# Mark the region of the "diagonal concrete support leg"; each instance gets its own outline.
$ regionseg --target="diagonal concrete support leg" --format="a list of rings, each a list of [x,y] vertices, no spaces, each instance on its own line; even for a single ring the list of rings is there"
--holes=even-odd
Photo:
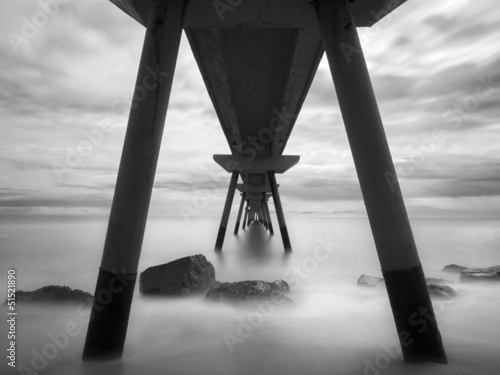
[[[184,0],[163,0],[155,2],[151,9],[136,84],[117,180],[97,283],[92,311],[83,353],[83,360],[96,360],[119,359],[122,355],[127,329],[135,282],[159,152],[180,41],[186,4]]]
[[[354,22],[349,10],[347,0],[315,0],[316,11],[330,67],[355,164],[364,200],[373,234],[405,360],[409,362],[433,361],[440,363],[447,363],[447,359],[422,270],[410,225],[395,171],[376,100]],[[413,324],[417,318],[425,322],[425,329],[422,324]]]
[[[268,230],[268,221],[265,209],[264,208],[264,200],[261,200],[261,212],[263,220],[264,227]]]
[[[246,226],[247,220],[249,209],[249,204],[247,200],[245,208],[244,220],[243,218],[242,229],[244,230]]]
[[[267,218],[268,222],[268,226],[270,234],[270,235],[274,235],[274,232],[270,214],[267,198],[266,194],[264,192],[263,196],[264,208]]]
[[[234,197],[235,192],[239,174],[238,172],[232,172],[232,174],[229,186],[225,204],[217,238],[215,247],[215,251],[221,251],[223,244],[231,208]]]
[[[267,172],[272,194],[277,216],[285,251],[287,252],[292,251],[292,249],[289,237],[284,215],[281,203],[281,201],[274,172],[270,171]]]
[[[244,206],[246,198],[246,192],[242,193],[242,198],[241,200],[239,209],[236,223],[234,231],[234,235],[237,235],[239,230],[240,222]]]

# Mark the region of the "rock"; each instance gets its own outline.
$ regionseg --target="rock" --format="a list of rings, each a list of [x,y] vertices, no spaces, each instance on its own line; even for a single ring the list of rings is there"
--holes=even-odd
[[[430,296],[436,298],[448,300],[456,298],[456,297],[460,295],[452,288],[450,286],[444,285],[428,284],[428,288]]]
[[[455,273],[459,274],[462,270],[466,269],[467,267],[462,266],[454,264],[451,264],[444,267],[441,272]]]
[[[359,278],[357,282],[357,286],[367,287],[371,287],[380,288],[385,287],[385,282],[383,278],[370,276],[362,274]]]
[[[78,289],[72,289],[67,286],[50,285],[38,289],[34,291],[26,291],[18,290],[16,293],[16,304],[21,303],[66,303],[77,304],[84,303],[91,307],[93,301],[93,297],[91,294]]]
[[[271,283],[258,280],[252,280],[229,283],[222,283],[218,286],[208,291],[205,298],[212,301],[233,302],[246,302],[255,300],[270,299],[277,304],[294,304],[294,302],[288,297],[283,294],[289,291],[289,286],[284,280],[278,280]]]
[[[460,278],[461,282],[474,282],[478,281],[489,282],[500,282],[500,266],[494,266],[487,268],[467,268],[461,271]]]
[[[215,270],[212,264],[208,261],[204,255],[200,254],[186,257],[164,264],[158,266],[150,267],[140,274],[140,294],[145,295],[186,296],[203,294],[215,286]]]
[[[385,282],[383,278],[379,277],[368,276],[363,274],[359,278],[357,282],[357,286],[370,287],[377,287],[375,288],[385,287]],[[432,284],[438,285],[442,285],[453,284],[453,282],[448,280],[436,278],[426,278],[427,285]]]
[[[454,281],[438,278],[426,278],[426,282],[428,285],[432,284],[437,285],[441,285],[454,284]]]
[[[460,273],[460,280],[463,282],[488,281],[500,281],[500,265],[484,268],[475,268],[460,266],[455,264],[451,264],[444,267],[442,272]]]
[[[426,281],[430,296],[432,297],[444,299],[451,299],[457,297],[458,293],[452,288],[445,284],[453,282],[444,279],[432,278],[426,278]],[[366,275],[361,275],[357,282],[358,286],[373,288],[385,288],[385,282],[383,278],[370,276]]]

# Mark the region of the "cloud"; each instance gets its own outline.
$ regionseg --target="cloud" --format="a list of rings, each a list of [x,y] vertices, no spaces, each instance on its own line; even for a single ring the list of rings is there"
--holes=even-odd
[[[75,1],[60,6],[56,14],[15,52],[8,33],[21,34],[26,19],[30,22],[41,8],[38,2],[12,1],[0,14],[0,33],[6,37],[0,40],[0,105],[2,109],[0,151],[0,213],[7,214],[107,214],[113,193],[145,29],[108,1]],[[401,183],[410,212],[425,215],[449,213],[492,216],[499,202],[500,96],[500,56],[498,49],[500,22],[495,12],[496,1],[447,0],[440,2],[424,0],[408,2],[383,22],[369,29],[358,29],[396,167],[409,164],[412,172],[401,177]],[[199,215],[219,215],[230,177],[212,161],[212,154],[230,152],[187,40],[183,34],[157,171],[152,209],[153,214],[179,215],[180,204],[193,205],[193,198],[209,195],[209,203]],[[284,153],[301,155],[300,163],[284,175],[278,176],[285,208],[288,212],[342,212],[348,215],[364,211],[358,181],[327,60],[324,56]],[[60,180],[54,170],[54,163],[67,167],[68,150],[78,151],[88,132],[97,130],[101,124],[110,124],[111,130]],[[480,90],[490,93],[477,100],[477,89],[490,76],[494,86]],[[432,141],[435,132],[442,132],[444,141]]]

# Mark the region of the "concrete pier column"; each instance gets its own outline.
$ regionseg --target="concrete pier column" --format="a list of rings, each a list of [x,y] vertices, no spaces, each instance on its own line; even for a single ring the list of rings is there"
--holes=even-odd
[[[268,222],[268,227],[270,234],[270,235],[274,235],[274,232],[272,222],[268,205],[266,193],[263,194],[264,199],[263,200],[264,204],[264,208]]]
[[[229,186],[224,208],[221,220],[216,242],[215,247],[215,251],[221,251],[223,244],[227,226],[231,208],[234,196],[239,175],[239,173],[235,171],[232,174]]]
[[[151,6],[138,74],[121,159],[104,247],[83,354],[83,360],[105,360],[121,358],[125,340],[139,261],[165,120],[181,36],[186,3],[184,0],[161,0]]]
[[[243,221],[242,228],[244,231],[247,221],[247,220],[249,209],[249,203],[247,200],[245,208],[245,212]]]
[[[407,362],[419,362],[432,361],[440,363],[447,363],[447,359],[429,295],[401,192],[374,93],[354,22],[349,10],[347,0],[315,0],[316,11],[331,72],[335,86],[354,161],[384,277],[404,357]]]
[[[234,234],[237,235],[239,230],[240,222],[244,206],[246,198],[246,192],[242,193],[242,198],[241,200],[239,209],[236,223],[234,231]]]
[[[266,211],[264,205],[264,198],[261,202],[261,210],[263,217],[264,221],[264,225],[267,231],[269,229],[268,224],[267,212]]]
[[[287,228],[283,211],[280,197],[278,189],[276,180],[275,173],[269,170],[267,173],[270,184],[272,194],[277,216],[285,251],[287,252],[292,250]]]

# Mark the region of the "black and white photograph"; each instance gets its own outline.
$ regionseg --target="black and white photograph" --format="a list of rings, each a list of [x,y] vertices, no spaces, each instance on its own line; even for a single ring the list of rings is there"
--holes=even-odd
[[[2,375],[498,375],[500,366],[500,6],[492,0],[0,0],[0,254]]]

